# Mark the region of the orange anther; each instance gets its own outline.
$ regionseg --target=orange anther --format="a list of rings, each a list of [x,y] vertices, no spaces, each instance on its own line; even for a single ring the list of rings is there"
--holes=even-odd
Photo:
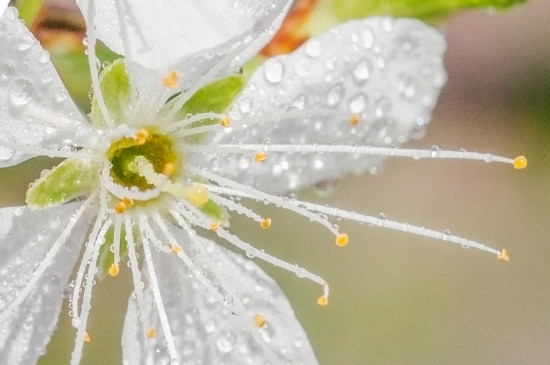
[[[88,332],[85,332],[84,335],[83,339],[85,343],[90,343],[91,341],[90,334],[89,336]]]
[[[170,177],[174,174],[176,167],[175,169],[175,164],[171,162],[167,162],[164,166],[164,167],[162,172],[165,176]]]
[[[498,258],[499,260],[507,262],[511,260],[510,259],[507,253],[506,249],[502,249],[502,251],[498,254]]]
[[[149,134],[147,130],[143,128],[141,129],[139,129],[136,133],[135,141],[137,145],[141,145],[145,143],[147,140],[149,136]]]
[[[120,272],[119,265],[113,263],[108,270],[108,274],[113,277],[117,276],[119,273]]]
[[[125,212],[126,208],[126,204],[123,202],[121,201],[117,203],[114,208],[116,212],[116,213],[121,214]]]
[[[515,169],[523,169],[527,167],[527,161],[526,157],[522,156],[519,156],[515,158],[513,162],[513,165]]]
[[[212,231],[216,231],[220,226],[219,222],[212,222],[210,226],[210,230]]]
[[[169,88],[174,89],[178,86],[177,85],[179,79],[179,75],[177,71],[171,71],[167,77],[162,80],[162,83],[163,85],[168,87]]]
[[[134,205],[134,203],[133,199],[126,197],[124,197],[122,201],[126,206],[130,206]]]
[[[171,249],[172,252],[177,254],[178,253],[182,251],[181,247],[177,244],[172,244]]]
[[[266,229],[270,227],[272,222],[273,221],[269,218],[265,219],[260,222],[260,225],[262,229]]]
[[[257,162],[264,162],[267,158],[266,154],[263,152],[261,151],[257,153],[254,159],[256,163]]]
[[[354,114],[355,115],[350,116],[349,121],[350,124],[354,126],[358,124],[360,120],[358,115]]]
[[[256,327],[261,328],[265,325],[266,321],[266,319],[263,315],[257,314],[254,317],[254,325],[255,323]]]
[[[221,120],[220,124],[225,127],[230,127],[230,118],[228,116],[224,116]]]
[[[323,306],[323,307],[328,305],[328,299],[325,295],[321,296],[317,299],[317,303],[319,306]]]
[[[152,327],[150,327],[146,332],[146,337],[150,339],[155,337],[156,333],[154,328]]]
[[[342,233],[337,236],[335,240],[336,245],[340,246],[341,247],[347,245],[349,240],[348,235],[344,233]]]

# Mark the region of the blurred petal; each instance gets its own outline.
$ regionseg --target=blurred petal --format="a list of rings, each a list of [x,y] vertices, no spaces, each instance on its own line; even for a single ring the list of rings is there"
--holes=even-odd
[[[389,146],[402,143],[410,138],[428,122],[440,90],[446,78],[442,61],[445,43],[441,33],[416,20],[383,18],[372,18],[346,23],[318,37],[311,39],[292,54],[269,59],[256,72],[235,103],[230,113],[235,128],[219,132],[212,144],[290,144],[294,145],[317,144]],[[197,156],[200,165],[231,179],[271,192],[281,192],[297,189],[327,179],[335,178],[347,173],[361,173],[379,164],[382,158],[328,154],[268,153],[266,162],[254,164],[250,154],[210,157]],[[254,123],[257,116],[280,114],[275,122]],[[285,112],[304,110],[304,117],[283,119]],[[357,125],[350,123],[350,116],[358,116]],[[239,119],[252,117],[252,121],[240,124]],[[322,115],[321,109],[335,113]]]
[[[176,67],[183,59],[193,55],[201,55],[201,59],[205,60],[204,53],[210,53],[210,59],[216,54],[228,52],[234,44],[250,35],[256,36],[270,28],[273,22],[272,15],[277,12],[276,26],[278,27],[291,2],[287,0],[266,1],[262,0],[219,0],[197,1],[165,0],[161,3],[143,0],[123,1],[123,7],[128,23],[128,35],[132,54],[130,59],[150,69],[163,69]],[[116,52],[124,55],[124,49],[121,37],[121,28],[114,0],[95,1],[96,11],[94,23],[98,38]],[[88,13],[88,0],[76,1],[85,15]],[[260,49],[270,39],[266,38],[256,50]]]
[[[60,250],[24,301],[0,323],[0,357],[2,364],[34,364],[44,352],[57,322],[67,284],[74,265],[78,257],[83,238],[86,233],[90,218],[81,218]],[[26,286],[34,271],[45,257],[52,244],[67,225],[74,211],[80,205],[75,203],[43,211],[35,211],[22,207],[0,208],[0,314],[5,315],[4,310]]]
[[[187,364],[264,364],[270,357],[260,346],[252,333],[258,333],[282,364],[316,364],[317,361],[306,335],[284,294],[274,281],[253,262],[227,250],[210,241],[204,240],[206,244],[199,255],[192,257],[198,269],[210,276],[212,265],[222,274],[226,287],[235,291],[249,313],[245,318],[235,315],[211,295],[176,255],[164,253],[154,253],[155,267],[160,289],[180,361]],[[152,298],[151,291],[148,287],[145,291],[147,298],[147,308],[142,313],[146,323],[150,323],[156,330],[156,338],[146,338],[145,331],[138,319],[138,309],[134,297],[130,298],[123,335],[123,358],[125,364],[170,364],[168,351],[162,344],[164,339]],[[254,314],[260,314],[266,318],[266,324],[261,330],[254,326]],[[212,278],[212,284],[224,294],[224,290],[219,280]],[[192,251],[189,244],[183,246]]]
[[[21,21],[17,17],[17,9],[9,7],[0,18],[0,52],[1,56],[0,71],[0,147],[0,167],[13,165],[34,156],[13,151],[9,146],[18,145],[49,149],[58,149],[68,146],[81,146],[91,134],[91,128],[85,121],[69,96],[57,73],[49,59],[49,54],[43,49]]]

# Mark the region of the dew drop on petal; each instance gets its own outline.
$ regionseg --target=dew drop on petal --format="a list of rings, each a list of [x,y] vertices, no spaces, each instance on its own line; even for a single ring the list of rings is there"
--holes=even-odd
[[[273,58],[266,61],[263,68],[264,76],[267,81],[274,84],[278,83],[282,80],[284,73],[284,66],[280,60]]]
[[[367,100],[366,96],[362,93],[358,93],[360,94],[355,95],[350,101],[349,105],[351,113],[356,114],[362,113],[364,110],[366,106]]]
[[[318,40],[314,39],[312,39],[306,44],[305,49],[305,54],[311,58],[315,58],[319,57],[322,53],[322,49],[321,44]]]
[[[358,62],[353,71],[354,80],[361,84],[368,80],[370,76],[370,68],[367,60],[362,60]]]
[[[29,104],[32,99],[34,93],[34,89],[32,83],[25,79],[21,78],[16,80],[10,85],[8,97],[11,105],[17,108],[23,107]]]
[[[337,85],[328,90],[326,97],[327,97],[327,104],[332,106],[340,102],[341,99],[343,95],[343,90],[341,86]]]

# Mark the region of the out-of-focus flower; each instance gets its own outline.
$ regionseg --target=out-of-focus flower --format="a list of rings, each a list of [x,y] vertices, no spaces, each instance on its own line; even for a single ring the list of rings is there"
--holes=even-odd
[[[461,151],[405,150],[395,147],[423,130],[446,77],[441,62],[445,44],[439,32],[411,19],[374,18],[346,23],[306,43],[290,55],[268,59],[245,85],[238,68],[268,41],[289,8],[289,1],[238,0],[215,3],[167,1],[161,6],[145,1],[79,1],[87,22],[87,49],[93,86],[93,101],[89,121],[78,112],[45,53],[19,19],[15,9],[9,7],[0,18],[0,47],[3,57],[0,72],[0,165],[11,166],[37,155],[67,158],[58,167],[44,173],[27,191],[27,206],[0,209],[0,359],[10,364],[33,364],[44,351],[56,323],[64,295],[68,296],[76,340],[71,363],[78,364],[85,344],[94,336],[86,331],[93,288],[98,278],[117,276],[127,259],[136,289],[130,299],[122,338],[125,364],[198,363],[316,363],[315,355],[282,290],[257,266],[202,236],[207,229],[251,257],[259,258],[323,286],[318,304],[328,304],[328,285],[321,277],[253,247],[229,232],[228,210],[249,217],[265,230],[273,223],[242,204],[248,199],[273,204],[302,215],[334,233],[336,246],[346,246],[349,238],[327,219],[331,216],[401,230],[485,250],[507,260],[506,253],[453,235],[279,196],[283,193],[348,174],[375,170],[385,155],[418,158],[465,158],[512,163],[518,168],[525,167],[525,158],[510,159]],[[94,49],[98,37],[124,57],[99,69]],[[76,263],[78,270],[67,294],[66,287]]]

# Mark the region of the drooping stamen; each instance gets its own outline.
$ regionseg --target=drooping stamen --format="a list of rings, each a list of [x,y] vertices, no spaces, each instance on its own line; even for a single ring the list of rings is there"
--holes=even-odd
[[[501,252],[478,242],[471,240],[445,232],[441,232],[426,228],[405,223],[394,221],[386,218],[376,217],[317,204],[299,200],[291,200],[290,202],[309,210],[321,213],[338,218],[367,224],[370,226],[377,226],[421,236],[458,244],[465,248],[472,247],[490,253],[498,255],[507,256],[505,250]],[[210,186],[209,190],[218,194],[251,199],[256,200],[262,200],[252,194],[236,189],[225,187],[218,187]]]
[[[132,219],[129,214],[124,214],[124,220],[125,238],[127,243],[128,253],[128,257],[130,261],[130,265],[136,298],[138,309],[141,313],[146,309],[143,293],[143,283],[141,280],[141,273],[137,259],[137,255],[136,251],[134,238],[133,233],[133,228]],[[143,316],[139,316],[141,323],[142,321],[143,328],[147,327],[144,320]]]
[[[224,206],[230,210],[235,212],[241,215],[243,215],[261,224],[265,219],[260,216],[256,213],[250,209],[244,206],[229,199],[224,198],[218,195],[210,193],[209,196],[212,201],[220,205]]]
[[[120,258],[120,242],[121,234],[122,218],[120,215],[116,215],[115,218],[114,230],[113,239],[113,265],[115,265],[119,268]]]
[[[12,143],[4,139],[0,138],[0,146],[4,147],[10,150],[27,154],[43,156],[53,158],[76,158],[86,160],[94,160],[98,157],[83,151],[61,150],[53,150],[32,146],[33,147],[20,144]]]
[[[187,147],[188,152],[205,152],[222,154],[235,153],[257,152],[259,150],[266,152],[271,152],[326,153],[356,154],[370,156],[403,157],[418,159],[456,159],[477,160],[487,162],[498,162],[511,164],[517,169],[521,169],[527,166],[527,161],[525,157],[519,156],[514,159],[483,153],[461,151],[422,149],[403,149],[387,147],[360,146],[352,145],[333,145],[311,144],[241,144],[237,145],[196,145]]]
[[[215,232],[219,237],[224,239],[228,242],[245,252],[248,257],[257,257],[276,266],[291,272],[301,278],[306,278],[322,286],[324,295],[328,297],[329,289],[327,282],[320,277],[296,265],[293,265],[256,248],[248,243],[243,241],[238,237],[230,233],[221,227],[219,227]],[[204,229],[209,229],[209,223],[206,217],[197,209],[189,204],[187,201],[183,200],[180,204],[175,206],[177,211],[188,219],[192,225],[198,226]]]
[[[173,133],[172,136],[176,138],[181,138],[195,135],[199,134],[203,134],[211,132],[215,132],[225,127],[223,125],[219,124],[213,124],[211,125],[205,125],[183,129]]]
[[[186,119],[176,121],[162,126],[162,131],[166,133],[171,132],[177,129],[184,128],[196,122],[204,120],[214,120],[219,119],[223,120],[226,116],[222,114],[211,112],[202,113],[194,114],[185,118]]]
[[[155,305],[159,317],[171,360],[173,362],[179,361],[175,343],[170,326],[160,291],[152,257],[149,245],[149,232],[145,228],[146,216],[142,214],[139,218],[140,233],[141,232],[143,248],[147,270],[149,277],[149,286],[152,291]]]

